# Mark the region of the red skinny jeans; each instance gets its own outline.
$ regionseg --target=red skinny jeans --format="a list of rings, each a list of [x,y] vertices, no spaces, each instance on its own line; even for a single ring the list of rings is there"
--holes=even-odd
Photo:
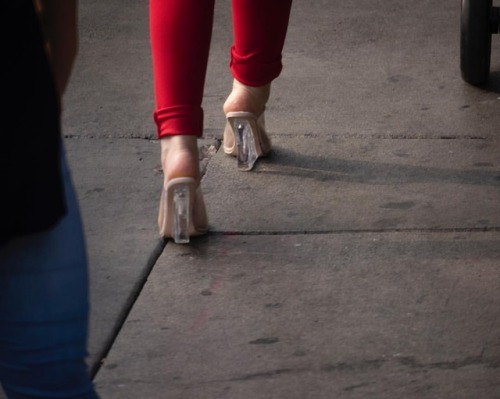
[[[203,117],[202,102],[213,22],[215,0],[150,0],[150,32],[156,105],[154,116],[159,138],[171,135],[194,135],[201,137],[203,130]],[[235,79],[248,86],[263,86],[278,77],[282,69],[282,53],[287,30],[292,0],[232,0],[234,43],[231,48],[230,70]]]

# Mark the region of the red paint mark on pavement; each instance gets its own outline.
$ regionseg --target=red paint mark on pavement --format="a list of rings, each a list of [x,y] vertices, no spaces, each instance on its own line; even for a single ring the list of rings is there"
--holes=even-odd
[[[213,299],[209,299],[208,303],[201,311],[195,319],[193,326],[193,330],[198,331],[205,327],[210,317],[214,313],[213,304],[212,305]],[[222,280],[220,277],[216,277],[212,282],[209,289],[210,295],[212,297],[220,292],[222,288]]]

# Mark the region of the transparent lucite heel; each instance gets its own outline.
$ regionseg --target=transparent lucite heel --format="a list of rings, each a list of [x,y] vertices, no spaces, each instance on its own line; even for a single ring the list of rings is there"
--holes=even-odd
[[[238,169],[242,171],[250,171],[253,167],[258,157],[254,136],[251,125],[248,120],[241,118],[235,118],[233,121],[233,130],[235,134],[237,149],[237,155]]]
[[[189,210],[190,196],[190,191],[188,186],[184,184],[180,184],[174,188],[173,199],[173,215],[174,219],[173,228],[173,236],[175,243],[182,244],[189,243],[189,236],[190,214]]]

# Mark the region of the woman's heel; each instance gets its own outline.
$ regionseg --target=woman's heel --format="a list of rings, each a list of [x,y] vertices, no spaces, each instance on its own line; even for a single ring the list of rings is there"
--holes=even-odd
[[[247,86],[235,79],[234,78],[232,91],[224,103],[223,110],[226,115],[227,121],[223,137],[224,153],[237,157],[239,170],[244,171],[252,170],[255,163],[258,158],[266,156],[271,151],[271,142],[266,132],[264,116],[266,105],[270,95],[270,83],[257,87]]]
[[[205,234],[208,229],[208,223],[204,201],[199,185],[194,178],[175,178],[168,181],[162,192],[158,220],[160,235],[164,237],[171,238],[178,244],[185,244],[190,242],[190,237]]]
[[[189,239],[190,213],[190,192],[189,187],[185,184],[180,184],[175,186],[173,196],[173,217],[174,221],[173,226],[173,238],[176,243],[189,243],[190,239]]]
[[[251,171],[258,158],[266,155],[270,150],[271,144],[269,139],[265,130],[264,114],[257,118],[254,113],[246,112],[229,112],[227,115],[228,127],[226,128],[224,150],[227,154],[235,155],[237,158],[238,169],[242,171]]]
[[[251,125],[246,119],[238,118],[232,119],[233,130],[235,134],[237,150],[237,161],[238,169],[242,171],[250,171],[253,167],[258,157],[256,147],[254,135]]]

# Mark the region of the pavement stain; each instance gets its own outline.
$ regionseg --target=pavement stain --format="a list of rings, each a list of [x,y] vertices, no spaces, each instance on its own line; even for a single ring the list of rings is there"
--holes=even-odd
[[[398,360],[402,365],[407,366],[413,369],[423,369],[427,370],[434,369],[453,370],[457,370],[464,367],[476,365],[481,365],[487,368],[495,369],[500,368],[500,364],[497,362],[493,362],[485,361],[482,356],[470,357],[460,360],[446,361],[427,363],[421,363],[417,361],[414,357],[409,356],[407,357],[400,357]]]
[[[208,323],[213,314],[215,314],[217,310],[217,306],[213,305],[212,300],[210,300],[197,315],[194,319],[192,330],[198,331],[204,328]],[[222,277],[215,277],[211,282],[209,287],[202,290],[200,293],[203,296],[210,297],[219,294],[223,287],[222,281]]]
[[[488,162],[477,162],[479,163],[474,163],[473,166],[476,167],[493,167],[494,165],[492,163]]]
[[[105,191],[105,188],[99,187],[91,189],[90,189],[85,192],[85,196],[86,195],[94,193],[100,193]]]
[[[369,382],[365,383],[362,383],[354,385],[353,385],[343,388],[343,391],[347,392],[356,390],[357,389],[366,387],[374,384],[374,382]]]
[[[416,206],[416,203],[412,201],[404,201],[402,202],[391,202],[381,205],[380,208],[387,209],[399,209],[403,210],[410,209]]]
[[[277,337],[267,337],[263,338],[260,338],[253,341],[250,341],[249,344],[265,345],[272,344],[279,342],[279,338]]]
[[[265,372],[250,374],[240,377],[233,379],[233,381],[237,381],[248,380],[263,378],[271,378],[280,375],[288,373],[294,372],[294,370],[284,368],[286,369],[279,369]]]
[[[335,363],[330,363],[324,364],[320,369],[325,372],[348,371],[360,371],[372,369],[380,369],[386,361],[385,359],[372,359],[364,361],[349,363],[345,362]]]

